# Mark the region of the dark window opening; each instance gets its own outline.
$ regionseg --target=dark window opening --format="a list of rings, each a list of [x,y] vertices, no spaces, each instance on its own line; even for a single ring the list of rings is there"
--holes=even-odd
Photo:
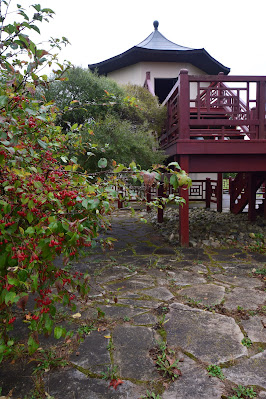
[[[158,95],[159,101],[161,104],[165,99],[177,81],[178,78],[155,78],[155,93],[157,97]]]

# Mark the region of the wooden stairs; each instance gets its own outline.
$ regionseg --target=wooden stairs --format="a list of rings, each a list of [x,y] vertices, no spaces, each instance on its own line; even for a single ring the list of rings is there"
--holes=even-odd
[[[266,179],[266,172],[260,172],[246,173],[238,173],[234,180],[233,178],[230,183],[230,211],[235,214],[241,213],[244,209],[250,202],[250,201],[254,201],[254,196],[256,202],[256,194],[259,188],[263,185],[265,185]],[[265,197],[262,202],[257,210],[257,213],[263,212],[265,206]],[[265,196],[265,191],[264,193],[264,198]]]

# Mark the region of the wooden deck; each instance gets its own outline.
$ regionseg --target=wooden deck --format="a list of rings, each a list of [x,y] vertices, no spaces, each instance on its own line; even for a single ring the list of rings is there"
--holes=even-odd
[[[177,82],[164,102],[168,110],[167,126],[160,138],[160,147],[164,149],[170,160],[178,161],[182,169],[188,172],[211,172],[218,173],[218,179],[225,172],[235,172],[249,174],[247,179],[249,183],[242,187],[246,189],[246,199],[249,204],[249,216],[250,220],[255,218],[254,198],[257,185],[251,182],[266,177],[266,123],[265,119],[266,93],[266,76],[225,76],[221,74],[214,76],[198,76],[188,75],[188,70],[182,70]],[[189,240],[188,233],[188,205],[180,209],[180,237],[182,245],[188,245]],[[181,195],[188,201],[188,195],[187,190],[181,188]],[[266,204],[263,209],[266,218]]]

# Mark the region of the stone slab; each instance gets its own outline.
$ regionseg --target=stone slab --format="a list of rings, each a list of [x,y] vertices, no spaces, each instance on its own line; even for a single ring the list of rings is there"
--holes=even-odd
[[[206,283],[206,279],[199,274],[196,274],[189,271],[181,270],[176,272],[168,271],[168,275],[173,282],[174,280],[175,285],[180,286],[184,286],[203,283],[202,284]]]
[[[118,302],[118,303],[125,304],[138,308],[146,308],[150,309],[155,308],[159,305],[158,304],[159,301],[155,299],[151,300],[141,299],[135,299],[135,300],[128,298],[124,298],[120,299],[119,297]]]
[[[119,368],[119,374],[124,378],[145,381],[155,378],[157,375],[156,369],[153,361],[149,355],[149,350],[153,348],[156,344],[155,333],[152,329],[146,327],[126,325],[118,326],[113,330],[114,358],[114,362]]]
[[[194,286],[188,288],[184,288],[178,292],[180,295],[189,297],[196,301],[199,301],[200,303],[208,306],[218,304],[224,299],[225,288],[224,287],[212,284],[202,284],[198,285],[192,285]]]
[[[265,316],[255,315],[257,316],[250,317],[249,320],[242,320],[241,323],[248,336],[251,340],[253,342],[257,342],[266,343],[266,316]]]
[[[215,274],[211,276],[218,282],[223,282],[231,285],[236,286],[243,288],[250,288],[261,287],[265,284],[257,278],[251,278],[240,276],[229,276],[221,274]]]
[[[97,278],[101,284],[109,281],[123,279],[121,278],[126,278],[130,277],[134,274],[136,274],[136,272],[134,272],[130,271],[127,267],[123,266],[110,266],[104,270],[103,271],[100,275],[101,276]]]
[[[66,370],[62,370],[51,373],[46,379],[46,391],[53,397],[57,399],[128,399],[126,398],[137,399],[146,391],[144,389],[129,381],[124,381],[123,384],[119,385],[116,390],[112,387],[108,387],[110,382],[102,379],[91,378],[79,371],[74,369],[70,369]]]
[[[34,367],[38,366],[36,362],[29,363],[26,358],[25,361],[21,361],[17,360],[13,365],[9,362],[5,362],[1,363],[0,372],[0,386],[2,389],[1,395],[8,396],[9,392],[13,390],[12,395],[12,399],[23,398],[33,389],[32,374],[34,370]]]
[[[179,248],[179,252],[183,258],[184,260],[188,260],[207,261],[208,263],[209,259],[208,254],[207,256],[202,248]]]
[[[157,319],[155,315],[152,314],[147,312],[148,313],[144,313],[140,315],[138,315],[133,317],[133,321],[134,325],[154,325],[157,323]]]
[[[236,276],[249,276],[252,272],[253,267],[254,269],[254,264],[248,263],[227,263],[227,262],[222,264],[223,269],[225,269],[227,275]]]
[[[148,290],[142,291],[143,294],[154,298],[163,301],[168,301],[175,297],[174,296],[167,288],[163,287],[155,287],[155,288]]]
[[[128,290],[132,290],[136,291],[136,290],[148,288],[152,286],[154,286],[154,282],[151,278],[144,276],[143,277],[127,279],[123,280],[116,283],[112,283],[105,287],[110,290],[117,290],[121,291]]]
[[[241,307],[244,309],[253,310],[257,309],[258,306],[263,304],[265,302],[266,298],[266,293],[264,292],[252,289],[244,288],[237,288],[239,287],[235,288],[229,293],[225,295],[225,301],[224,306],[228,309],[232,310]]]
[[[247,354],[247,349],[240,343],[244,337],[238,325],[236,324],[234,319],[226,316],[196,309],[177,303],[170,305],[170,313],[166,316],[169,320],[165,325],[168,344],[174,346],[178,346],[190,353],[200,360],[213,364],[222,363]]]
[[[161,399],[220,399],[224,391],[224,386],[222,382],[217,378],[210,377],[207,372],[201,367],[197,365],[191,366],[189,370],[184,371],[182,367],[182,363],[180,363],[182,374],[180,378],[170,385],[169,389],[164,392]]]
[[[143,309],[128,307],[130,306],[123,306],[117,305],[113,304],[115,305],[99,305],[99,307],[105,314],[105,318],[109,320],[117,320],[122,319],[125,317],[133,318],[132,317],[143,312]]]
[[[104,335],[109,335],[108,331],[101,332],[95,331],[91,331],[90,335],[86,336],[83,342],[79,346],[78,350],[70,357],[70,361],[79,366],[85,369],[88,369],[95,373],[100,373],[104,371],[111,362],[109,353],[107,347],[109,340],[104,337]]]
[[[235,366],[231,367],[227,369],[223,369],[224,375],[233,382],[237,384],[245,385],[257,385],[265,389],[266,389],[266,372],[265,374],[266,366],[266,353],[265,351],[262,353],[260,353],[248,359],[244,360]]]
[[[157,248],[154,252],[154,254],[159,255],[174,255],[176,253],[174,249],[170,247],[159,247],[161,248]]]

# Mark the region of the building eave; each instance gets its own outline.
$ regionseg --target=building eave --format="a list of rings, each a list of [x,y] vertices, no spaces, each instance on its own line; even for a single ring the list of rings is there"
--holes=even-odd
[[[226,75],[230,72],[230,68],[226,67],[213,58],[204,48],[200,49],[178,50],[160,50],[148,49],[136,46],[135,46],[125,52],[114,57],[98,63],[88,65],[89,69],[93,71],[97,70],[100,75],[105,75],[111,72],[142,62],[175,62],[190,63],[197,67],[208,74],[215,75],[222,71]]]

